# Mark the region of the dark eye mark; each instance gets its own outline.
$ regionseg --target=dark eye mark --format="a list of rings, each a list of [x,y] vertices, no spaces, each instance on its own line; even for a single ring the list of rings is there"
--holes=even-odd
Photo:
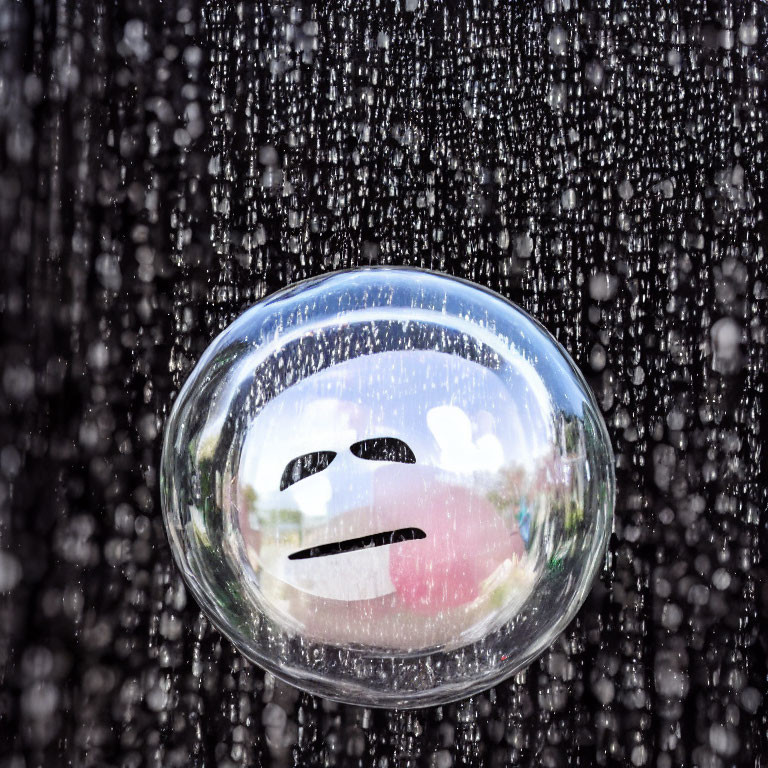
[[[409,446],[401,440],[391,437],[379,437],[358,442],[350,446],[350,452],[359,458],[367,460],[400,462],[405,463],[416,463],[415,455]]]
[[[345,553],[362,549],[388,545],[405,541],[422,539],[426,538],[425,532],[419,528],[409,527],[365,536],[322,545],[295,552],[288,556],[289,560],[307,559]]]
[[[318,451],[320,452],[309,453],[298,457],[290,461],[285,468],[281,477],[280,486],[280,490],[283,491],[291,485],[307,477],[326,469],[333,460],[337,454],[332,451]]]

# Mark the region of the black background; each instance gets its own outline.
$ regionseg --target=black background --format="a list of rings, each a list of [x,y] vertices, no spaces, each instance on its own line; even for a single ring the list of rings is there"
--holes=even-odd
[[[8,1],[0,5],[0,307],[2,311],[0,469],[0,766],[162,766],[319,765],[421,766],[764,765],[766,757],[766,577],[762,556],[768,503],[764,452],[768,277],[766,246],[767,16],[765,3],[639,0],[451,2],[354,0],[321,3],[71,0]],[[174,394],[207,342],[247,305],[288,282],[329,270],[369,263],[402,263],[446,271],[492,287],[530,310],[565,344],[595,389],[614,443],[619,491],[615,534],[606,568],[578,619],[537,663],[496,689],[460,704],[414,712],[365,710],[314,700],[264,676],[210,628],[185,592],[168,552],[158,501],[159,438]]]

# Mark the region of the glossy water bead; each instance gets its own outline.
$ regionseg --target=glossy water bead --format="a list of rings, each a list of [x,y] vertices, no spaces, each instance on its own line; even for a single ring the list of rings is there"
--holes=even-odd
[[[382,267],[335,273],[286,288],[248,310],[211,344],[182,389],[167,424],[162,461],[163,506],[173,552],[192,592],[217,627],[250,659],[287,681],[328,698],[374,706],[413,706],[450,701],[492,686],[534,659],[572,619],[603,559],[614,503],[613,457],[606,430],[593,396],[563,348],[531,317],[498,295],[467,282],[425,271]]]

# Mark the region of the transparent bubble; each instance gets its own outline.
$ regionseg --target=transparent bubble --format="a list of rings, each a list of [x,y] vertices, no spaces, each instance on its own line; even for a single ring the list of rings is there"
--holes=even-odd
[[[326,697],[373,706],[414,706],[450,701],[487,688],[530,662],[562,631],[584,599],[604,555],[614,504],[613,456],[604,424],[584,380],[557,341],[523,311],[490,291],[447,276],[404,268],[368,268],[312,279],[283,290],[248,310],[212,343],[180,392],[167,425],[162,462],[163,506],[173,551],[194,595],[217,626],[252,660],[293,684]]]

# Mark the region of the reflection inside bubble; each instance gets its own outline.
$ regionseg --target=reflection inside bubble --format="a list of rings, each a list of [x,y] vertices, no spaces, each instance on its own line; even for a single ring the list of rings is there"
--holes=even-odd
[[[266,608],[322,641],[384,645],[404,649],[472,640],[511,616],[523,603],[533,588],[535,563],[529,556],[533,512],[548,508],[551,494],[572,492],[563,456],[554,454],[551,445],[556,427],[549,398],[532,370],[523,365],[499,370],[444,352],[410,349],[361,356],[333,365],[292,385],[264,405],[245,437],[236,477],[238,530]]]

